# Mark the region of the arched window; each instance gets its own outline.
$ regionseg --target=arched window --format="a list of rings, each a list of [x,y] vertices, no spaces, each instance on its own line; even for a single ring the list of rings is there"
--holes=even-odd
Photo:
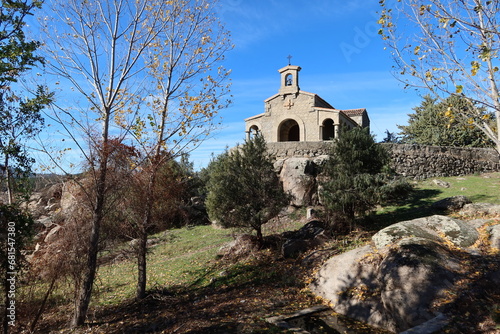
[[[284,121],[280,124],[278,131],[279,136],[278,140],[279,142],[290,141],[300,141],[300,129],[298,124],[295,120],[289,119]]]
[[[292,74],[287,74],[285,77],[285,86],[292,86],[293,82],[293,78]]]
[[[256,135],[259,131],[259,129],[257,125],[252,125],[249,130],[249,132],[250,138],[251,138]]]
[[[334,125],[334,123],[332,119],[325,119],[322,124],[322,140],[331,140],[335,138]]]

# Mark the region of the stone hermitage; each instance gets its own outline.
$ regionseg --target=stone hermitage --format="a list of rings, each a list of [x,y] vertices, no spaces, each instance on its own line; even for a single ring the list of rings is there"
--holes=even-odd
[[[264,113],[245,119],[247,139],[251,134],[260,131],[268,143],[283,142],[315,142],[328,141],[338,137],[341,125],[347,129],[351,129],[357,126],[369,127],[370,123],[367,110],[363,108],[342,110],[335,108],[316,94],[300,90],[299,83],[299,73],[301,69],[299,66],[289,65],[278,70],[281,77],[280,87],[278,93],[264,100]]]

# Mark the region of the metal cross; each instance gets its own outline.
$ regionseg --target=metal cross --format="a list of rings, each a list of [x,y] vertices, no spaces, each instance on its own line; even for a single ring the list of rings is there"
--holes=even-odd
[[[292,56],[290,55],[287,56],[288,60],[288,65],[291,65],[291,60]]]

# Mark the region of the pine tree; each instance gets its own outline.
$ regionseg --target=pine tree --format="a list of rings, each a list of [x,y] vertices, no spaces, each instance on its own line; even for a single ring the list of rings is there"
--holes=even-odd
[[[469,119],[460,116],[461,113],[480,114],[485,120],[495,118],[489,113],[485,112],[484,108],[477,108],[464,98],[456,96],[451,96],[440,102],[436,99],[426,95],[420,105],[414,108],[414,113],[407,115],[409,116],[408,125],[403,126],[398,125],[403,143],[426,145],[468,147],[493,147],[493,142],[479,129],[472,124]]]
[[[284,191],[277,175],[274,170],[271,158],[268,154],[265,141],[261,134],[257,134],[251,139],[246,141],[244,145],[238,147],[231,152],[226,151],[211,163],[206,204],[210,218],[224,227],[235,227],[250,228],[256,231],[259,242],[263,241],[262,230],[262,225],[277,215],[288,202],[288,196]]]
[[[334,228],[340,231],[348,226],[351,231],[356,215],[363,215],[380,203],[408,193],[410,186],[404,181],[394,179],[389,166],[389,155],[383,146],[375,143],[374,138],[366,128],[355,128],[349,131],[342,131],[338,140],[334,142],[328,159],[323,171],[325,179],[322,183],[322,190],[321,194],[322,202],[330,216],[334,219]]]

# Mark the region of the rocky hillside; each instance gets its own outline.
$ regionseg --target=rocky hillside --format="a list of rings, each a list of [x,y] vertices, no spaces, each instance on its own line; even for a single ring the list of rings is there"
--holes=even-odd
[[[371,243],[367,245],[331,258],[320,269],[315,280],[311,285],[311,290],[331,304],[334,311],[384,329],[398,333],[417,326],[426,327],[425,333],[432,333],[451,323],[466,322],[465,318],[471,315],[472,311],[462,315],[457,313],[457,300],[472,296],[474,292],[470,290],[474,286],[489,286],[488,290],[476,292],[484,299],[473,306],[476,312],[480,310],[491,316],[498,316],[500,285],[500,206],[488,204],[466,204],[458,215],[461,219],[438,215],[402,222],[386,227],[373,235]],[[494,333],[498,327],[487,316],[480,325],[489,333]],[[483,217],[469,221],[468,217]]]

